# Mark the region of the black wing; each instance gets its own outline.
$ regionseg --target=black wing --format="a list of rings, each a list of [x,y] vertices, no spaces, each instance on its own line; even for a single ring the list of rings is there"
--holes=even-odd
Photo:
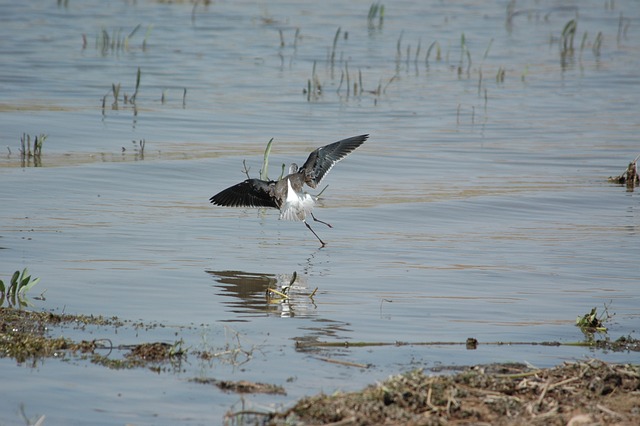
[[[258,179],[247,179],[247,180],[228,188],[210,198],[210,202],[215,205],[229,207],[269,207],[278,208],[275,197],[275,181],[265,181]]]
[[[315,188],[336,163],[344,158],[367,140],[370,135],[366,134],[345,139],[325,146],[317,149],[311,153],[306,161],[300,170],[303,170],[305,174],[305,183],[311,187]]]

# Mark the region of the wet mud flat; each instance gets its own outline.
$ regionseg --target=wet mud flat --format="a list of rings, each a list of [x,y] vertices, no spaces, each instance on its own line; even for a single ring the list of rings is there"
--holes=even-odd
[[[312,425],[328,424],[337,425],[403,424],[415,425],[476,424],[514,425],[519,424],[571,425],[592,424],[637,424],[640,420],[640,365],[616,364],[593,359],[586,361],[566,363],[553,368],[538,369],[526,364],[506,363],[441,369],[429,372],[419,369],[395,376],[357,392],[318,395],[301,399],[288,409],[279,411],[230,411],[224,416],[227,424]],[[63,337],[50,337],[52,329],[61,326],[71,326],[81,330],[90,326],[132,327],[153,327],[148,325],[99,316],[82,316],[29,311],[9,307],[0,309],[0,356],[14,358],[19,363],[36,365],[39,359],[53,357],[76,361],[83,360],[115,370],[137,368],[146,368],[152,372],[173,371],[188,357],[210,359],[242,349],[228,348],[224,351],[191,350],[182,346],[181,339],[174,343],[158,342],[143,342],[133,345],[121,345],[108,339],[74,341]],[[243,380],[235,382],[196,377],[189,380],[207,386],[214,385],[222,391],[243,394],[263,394],[286,395],[286,387]],[[640,351],[640,340],[621,338],[615,341],[604,340],[590,342],[595,348],[613,351]]]

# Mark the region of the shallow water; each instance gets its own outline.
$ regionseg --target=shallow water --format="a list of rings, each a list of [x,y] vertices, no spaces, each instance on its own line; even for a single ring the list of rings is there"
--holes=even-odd
[[[120,344],[183,340],[188,348],[244,348],[245,359],[188,360],[157,375],[147,370],[113,371],[81,361],[44,360],[32,369],[1,358],[0,379],[13,387],[0,404],[3,422],[14,423],[22,403],[28,416],[46,415],[46,424],[208,424],[221,422],[227,410],[271,408],[320,391],[351,390],[406,369],[505,361],[529,362],[542,367],[592,355],[614,362],[637,361],[637,354],[595,352],[585,348],[482,344],[486,342],[576,342],[585,338],[573,324],[577,316],[608,305],[610,338],[637,334],[640,292],[637,262],[640,209],[637,193],[606,182],[640,153],[638,8],[634,2],[576,2],[578,24],[573,53],[562,60],[557,39],[576,11],[548,2],[517,2],[511,25],[507,25],[505,4],[395,2],[386,5],[384,22],[366,23],[369,3],[217,2],[209,6],[147,2],[71,2],[67,7],[17,2],[1,5],[0,140],[9,150],[0,157],[0,273],[6,280],[15,269],[26,267],[42,280],[31,294],[47,293],[32,309],[107,316],[160,325],[144,329],[54,329],[51,334],[80,339],[109,338]],[[322,249],[302,224],[277,221],[277,211],[214,208],[208,197],[243,179],[243,159],[257,177],[267,141],[274,137],[269,173],[277,177],[282,163],[301,162],[315,147],[360,133],[371,133],[370,140],[330,172],[316,216],[335,226],[311,225],[328,244]],[[187,381],[198,376],[284,385],[288,396],[239,396]],[[460,344],[303,349],[294,342],[455,342]],[[22,134],[48,134],[38,168],[31,159],[22,167],[19,151]],[[288,303],[269,303],[264,294],[267,285],[288,283],[294,271],[299,275]],[[98,48],[100,29],[122,37],[141,25],[125,47]],[[315,67],[322,94],[304,94]],[[142,76],[135,107],[121,98],[133,95],[138,67]],[[363,369],[324,361],[326,357],[369,366]],[[117,109],[113,106],[112,83],[122,85]],[[467,350],[463,344],[470,336],[479,340],[478,350]],[[591,48],[599,31],[604,35],[599,54]],[[440,61],[434,47],[426,64],[426,49],[436,40],[440,47]],[[332,68],[331,51],[338,26],[340,30]],[[495,80],[499,69],[506,70],[503,83]],[[361,85],[365,92],[354,95],[354,81]]]

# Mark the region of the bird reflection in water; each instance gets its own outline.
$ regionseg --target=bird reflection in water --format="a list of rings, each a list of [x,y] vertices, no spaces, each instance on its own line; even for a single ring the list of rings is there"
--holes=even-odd
[[[239,314],[234,318],[225,321],[230,322],[238,322],[249,321],[249,317],[254,317],[259,314],[270,314],[282,317],[308,316],[314,316],[315,305],[311,296],[312,292],[308,291],[305,278],[298,276],[295,272],[291,274],[273,274],[253,273],[241,271],[228,271],[205,271],[217,281],[216,287],[222,291],[218,294],[231,297],[224,304],[230,308],[230,312]],[[280,297],[284,293],[288,297]],[[277,290],[272,293],[269,289]]]

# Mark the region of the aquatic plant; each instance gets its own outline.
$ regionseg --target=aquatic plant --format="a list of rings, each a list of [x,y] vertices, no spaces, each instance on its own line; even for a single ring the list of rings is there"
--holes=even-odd
[[[322,95],[322,85],[320,81],[316,72],[316,61],[314,61],[313,65],[311,78],[307,81],[307,87],[303,89],[303,94],[307,94],[307,101],[315,100]]]
[[[600,55],[600,51],[602,44],[603,40],[603,36],[602,32],[598,32],[598,33],[592,46],[592,48],[593,54],[597,57],[601,56]]]
[[[487,58],[490,50],[492,46],[494,40],[495,39],[491,38],[483,56],[483,61]]]
[[[622,11],[620,14],[619,21],[617,36],[617,45],[620,46],[621,41],[623,38],[627,39],[627,31],[630,25],[631,21],[629,18],[624,18]]]
[[[165,104],[167,101],[167,97],[168,99],[167,92],[170,90],[166,88],[162,90],[162,91],[160,100],[161,104]],[[182,91],[182,107],[185,108],[186,104],[187,88],[183,88]]]
[[[268,175],[268,169],[269,157],[271,150],[273,139],[272,137],[267,144],[266,148],[264,153],[263,164],[262,168],[260,172],[260,179],[263,180],[269,180]]]
[[[144,158],[144,151],[146,143],[146,139],[142,139],[138,141],[133,140],[132,142],[134,146],[136,160],[143,160]]]
[[[332,71],[335,63],[335,57],[337,45],[337,42],[339,38],[341,31],[341,27],[338,27],[335,34],[331,50],[330,61]],[[315,68],[315,64],[314,62],[314,66]]]
[[[433,42],[432,43],[427,50],[425,57],[425,61],[427,68],[429,63],[429,59],[431,52],[434,47],[436,48],[436,60],[439,61],[441,60],[441,48],[439,43],[437,40]]]
[[[575,36],[577,29],[577,23],[576,19],[572,19],[566,23],[563,29],[561,37],[561,53],[563,57],[567,55],[572,55],[574,50],[574,46],[573,45]]]
[[[506,25],[508,30],[511,30],[513,21],[513,17],[514,17],[516,12],[515,7],[516,3],[515,0],[509,0],[506,7]]]
[[[458,75],[462,74],[463,67],[465,55],[467,59],[467,66],[466,71],[468,75],[472,64],[471,55],[469,50],[466,44],[466,38],[463,32],[461,35],[461,53],[460,60],[458,68]]]
[[[577,317],[576,322],[576,326],[578,326],[584,334],[591,336],[595,332],[603,333],[607,333],[608,329],[604,326],[604,322],[612,318],[612,315],[609,315],[607,303],[604,306],[604,311],[599,316],[597,311],[597,307],[592,308],[590,312],[584,315]]]
[[[140,85],[141,77],[141,70],[138,66],[137,70],[135,87],[133,95],[130,98],[125,92],[123,95],[123,100],[124,104],[130,104],[135,107],[136,100],[138,93]],[[111,106],[113,110],[119,110],[119,103],[121,87],[121,83],[112,83],[111,92],[114,100]],[[106,93],[102,100],[102,110],[103,116],[105,113],[106,99],[109,93]],[[186,97],[186,90],[185,95]],[[184,104],[184,97],[183,102]]]
[[[369,9],[368,14],[368,25],[373,28],[376,17],[378,18],[378,27],[381,27],[384,19],[385,6],[380,3],[372,3]]]
[[[112,82],[112,94],[113,92],[114,101],[112,104],[112,108],[117,110],[118,108],[118,103],[120,88],[121,86],[119,82],[116,86],[116,84]]]
[[[33,146],[31,143],[31,135],[23,133],[21,140],[21,145],[19,149],[20,155],[21,157],[22,167],[29,165],[29,162],[32,158],[34,162],[34,166],[38,167],[41,166],[41,161],[42,147],[44,142],[47,138],[47,134],[42,134],[35,136],[33,142]],[[9,148],[9,154],[11,154],[11,150]]]
[[[140,67],[138,67],[137,72],[135,89],[134,93],[131,97],[130,99],[130,103],[135,103],[136,98],[138,93],[138,91],[140,84],[141,75],[141,71]],[[125,104],[126,102],[126,97],[125,99]]]
[[[143,25],[139,24],[127,34],[123,35],[121,28],[111,30],[111,36],[105,27],[97,34],[95,44],[96,49],[100,51],[102,55],[106,55],[109,53],[116,53],[129,51],[130,41]],[[142,50],[146,50],[146,44],[152,28],[149,24],[142,43]],[[83,40],[86,40],[86,36],[83,36]],[[85,41],[83,47],[87,46]]]
[[[8,285],[5,285],[4,281],[0,279],[0,306],[2,306],[6,300],[9,306],[27,306],[28,302],[24,298],[24,294],[27,292],[41,280],[39,278],[32,279],[28,272],[28,268],[24,268],[21,273],[18,269],[14,272]]]
[[[521,75],[521,81],[524,82],[526,78],[529,73],[529,69],[528,65],[526,65]]]
[[[205,8],[209,6],[214,1],[212,0],[194,0],[190,2],[193,3],[191,18],[192,24],[195,24],[196,9],[199,4],[202,3]],[[170,1],[164,0],[160,0],[157,2],[162,3],[173,3],[173,1],[169,0]]]
[[[22,158],[35,157],[39,157],[42,152],[42,146],[47,137],[47,134],[40,134],[39,136],[35,136],[33,144],[33,151],[31,148],[31,135],[24,133],[21,139],[21,146],[20,150]]]
[[[396,60],[397,68],[402,56],[401,47],[403,35],[404,35],[404,30],[402,30],[397,41],[396,46]]]
[[[345,61],[345,67],[343,71],[341,71],[341,78],[338,87],[336,91],[339,94],[341,90],[342,85],[346,78],[346,83],[347,91],[346,95],[348,99],[350,92],[350,75],[348,67],[348,61]],[[358,83],[354,81],[354,95],[357,94],[358,87]],[[360,77],[361,79],[361,74]]]

